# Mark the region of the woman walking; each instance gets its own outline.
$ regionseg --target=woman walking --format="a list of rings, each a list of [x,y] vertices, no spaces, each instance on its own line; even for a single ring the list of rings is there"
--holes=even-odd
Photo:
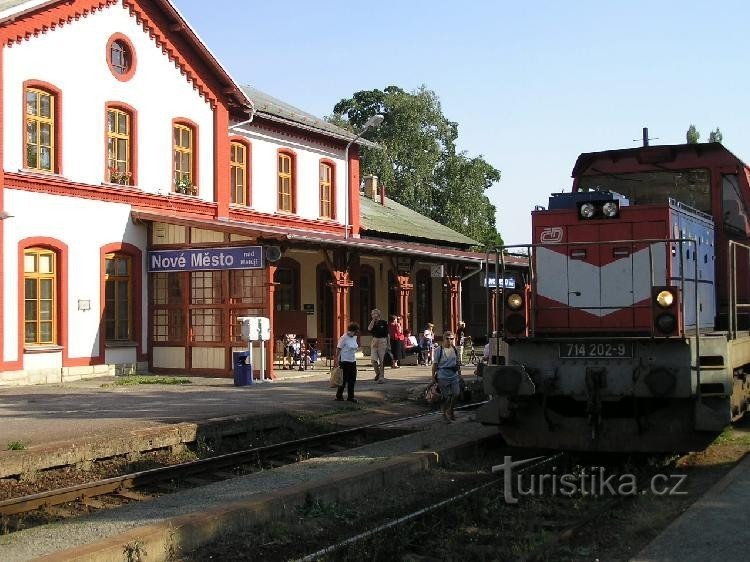
[[[444,421],[448,423],[455,419],[454,410],[455,401],[460,392],[460,364],[457,351],[454,345],[455,335],[449,330],[444,333],[442,346],[437,349],[432,369],[433,378],[439,385],[442,397],[441,408]]]
[[[358,403],[354,396],[354,388],[356,380],[357,371],[356,366],[356,352],[358,348],[357,336],[359,331],[359,325],[353,322],[348,325],[346,333],[340,337],[337,346],[337,351],[334,363],[334,367],[338,366],[342,368],[343,374],[343,380],[342,385],[338,386],[335,400],[342,401],[344,388],[347,387],[347,400],[351,402]]]

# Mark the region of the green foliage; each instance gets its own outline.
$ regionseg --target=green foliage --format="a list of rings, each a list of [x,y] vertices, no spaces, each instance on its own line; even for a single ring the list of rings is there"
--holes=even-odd
[[[707,142],[714,142],[721,143],[723,139],[723,136],[718,126],[715,130],[711,131],[709,137],[709,141]]]
[[[688,129],[686,133],[686,140],[688,144],[697,144],[700,138],[700,134],[697,130],[695,126],[691,124]]]
[[[367,132],[366,137],[380,145],[381,149],[362,148],[361,157],[363,174],[375,174],[387,189],[388,196],[398,202],[483,244],[498,244],[502,240],[496,228],[495,208],[484,193],[489,187],[500,180],[500,172],[479,156],[471,157],[465,152],[456,152],[458,124],[444,117],[437,95],[423,86],[411,94],[396,86],[388,86],[384,90],[356,91],[351,98],[343,99],[336,104],[328,121],[350,130],[360,131],[369,117],[380,113],[386,117],[380,126]]]
[[[18,450],[16,451],[26,450],[27,446],[28,445],[24,442],[20,441],[12,441],[7,444],[7,450]]]

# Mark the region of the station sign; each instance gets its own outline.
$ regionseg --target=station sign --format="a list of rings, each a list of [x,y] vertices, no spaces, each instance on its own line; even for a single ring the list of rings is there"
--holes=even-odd
[[[516,288],[516,279],[513,277],[506,277],[503,279],[497,278],[490,276],[489,278],[481,277],[481,286],[486,287],[492,288],[496,288],[498,285],[502,285],[502,288],[508,289],[512,289]]]
[[[263,251],[262,246],[245,246],[240,247],[170,250],[157,250],[148,252],[148,272],[172,272],[218,270],[245,269],[263,269]]]

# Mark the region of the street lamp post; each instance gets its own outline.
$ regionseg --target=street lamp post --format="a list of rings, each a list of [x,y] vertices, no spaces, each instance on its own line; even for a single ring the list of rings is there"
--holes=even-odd
[[[346,201],[344,211],[344,225],[345,227],[344,238],[348,240],[349,234],[349,208],[351,203],[350,198],[350,176],[349,153],[350,147],[368,130],[373,127],[377,127],[382,123],[384,116],[380,114],[375,114],[368,119],[360,133],[346,145],[345,153],[346,175]]]

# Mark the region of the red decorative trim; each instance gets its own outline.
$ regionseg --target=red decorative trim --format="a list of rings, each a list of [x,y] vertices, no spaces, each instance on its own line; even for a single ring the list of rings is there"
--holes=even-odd
[[[349,152],[349,182],[348,186],[349,190],[347,203],[349,206],[348,221],[352,236],[358,236],[361,228],[360,217],[360,199],[359,195],[360,175],[360,159],[358,146],[354,145]]]
[[[108,137],[108,117],[107,113],[110,108],[117,109],[127,112],[130,117],[130,140],[129,147],[130,153],[129,157],[130,159],[131,185],[138,186],[138,149],[137,142],[138,138],[137,115],[137,110],[128,104],[118,101],[107,101],[105,104],[104,127],[104,181],[109,183],[108,168],[108,147],[107,143]]]
[[[10,370],[10,367],[6,366],[4,352],[4,344],[5,328],[4,324],[5,314],[4,287],[4,275],[0,275],[0,371]],[[4,211],[4,197],[5,183],[4,166],[0,164],[0,211]],[[0,264],[4,263],[5,246],[4,245],[4,220],[0,219]],[[4,111],[0,111],[0,138],[4,138]],[[4,73],[0,72],[0,99],[4,99],[4,86],[3,77]],[[0,142],[0,162],[4,162],[4,142]],[[0,69],[4,68],[3,61],[4,53],[4,49],[0,47]]]
[[[95,186],[73,182],[56,176],[13,172],[5,172],[5,188],[92,200],[128,204],[135,209],[159,212],[166,215],[211,220],[216,217],[216,204],[194,198],[159,195],[145,192],[137,188],[125,186]],[[230,210],[230,218],[250,225],[282,227],[320,233],[341,234],[341,225],[327,221],[321,221],[290,215],[272,215],[244,208],[234,207]]]
[[[276,187],[277,197],[277,210],[279,213],[288,214],[288,213],[295,214],[297,213],[297,156],[295,151],[287,148],[277,149],[277,183]],[[292,209],[289,211],[278,209],[278,176],[279,172],[278,167],[278,155],[282,154],[284,154],[290,157],[291,161],[291,197]]]
[[[143,331],[142,327],[143,293],[142,289],[143,277],[143,257],[142,252],[137,246],[123,242],[116,242],[104,245],[100,249],[100,304],[99,359],[103,363],[106,359],[105,349],[106,343],[106,332],[104,318],[106,283],[106,255],[114,253],[124,254],[130,257],[132,266],[131,276],[132,290],[131,294],[132,326],[133,331],[132,338],[136,343],[136,353],[138,361],[145,361],[149,356],[142,352]]]
[[[229,214],[230,197],[230,174],[229,165],[230,145],[227,133],[229,126],[229,117],[226,111],[214,111],[213,141],[213,198],[217,203],[217,218],[228,218]]]
[[[113,76],[119,81],[124,82],[129,81],[133,76],[136,70],[137,60],[135,48],[129,38],[123,34],[118,32],[111,35],[107,42],[106,46],[105,59],[108,67]],[[129,51],[130,59],[130,66],[127,71],[123,74],[118,73],[114,68],[111,58],[111,49],[114,42],[117,41],[123,43]]]
[[[324,158],[320,160],[319,165],[328,165],[331,169],[331,217],[320,217],[330,220],[335,220],[337,214],[336,195],[337,191],[336,178],[336,164],[332,159]],[[320,190],[320,177],[318,183]]]
[[[265,120],[262,115],[256,115],[252,123],[246,127],[283,136],[291,140],[309,143],[316,143],[323,146],[343,151],[348,141],[327,136],[324,132],[318,133],[304,129],[296,128],[291,124],[279,123],[275,121]]]
[[[62,91],[53,85],[44,81],[31,79],[23,82],[23,90],[21,98],[22,104],[21,108],[22,114],[21,141],[23,166],[24,168],[28,167],[26,148],[26,91],[30,88],[40,89],[49,93],[54,97],[54,140],[55,144],[53,157],[54,159],[54,164],[52,173],[62,174],[62,159],[63,154],[62,133],[63,125],[62,114]],[[34,169],[35,172],[42,173],[49,173],[40,170]]]
[[[69,326],[68,303],[68,248],[66,244],[59,240],[47,237],[31,237],[19,241],[18,246],[17,296],[18,304],[18,342],[18,364],[17,369],[22,369],[25,343],[24,332],[24,311],[25,301],[24,294],[24,254],[26,249],[36,247],[49,249],[56,253],[57,269],[56,275],[57,307],[56,315],[57,327],[57,343],[62,349],[62,366],[67,367],[93,364],[93,358],[79,358],[69,359],[69,349],[68,342]]]
[[[246,207],[252,207],[252,167],[253,163],[252,154],[252,145],[246,137],[235,135],[231,135],[229,138],[231,148],[231,143],[238,143],[244,145],[246,149],[246,176],[245,180],[246,184]],[[230,168],[231,166],[231,152],[230,154]]]
[[[171,186],[171,191],[175,193],[174,176],[174,128],[177,124],[189,127],[192,131],[192,164],[191,177],[193,181],[193,186],[195,190],[195,197],[199,194],[200,187],[198,183],[199,177],[199,142],[198,125],[193,121],[187,118],[180,117],[172,119],[170,135],[172,147],[172,159],[170,165],[169,185]]]

